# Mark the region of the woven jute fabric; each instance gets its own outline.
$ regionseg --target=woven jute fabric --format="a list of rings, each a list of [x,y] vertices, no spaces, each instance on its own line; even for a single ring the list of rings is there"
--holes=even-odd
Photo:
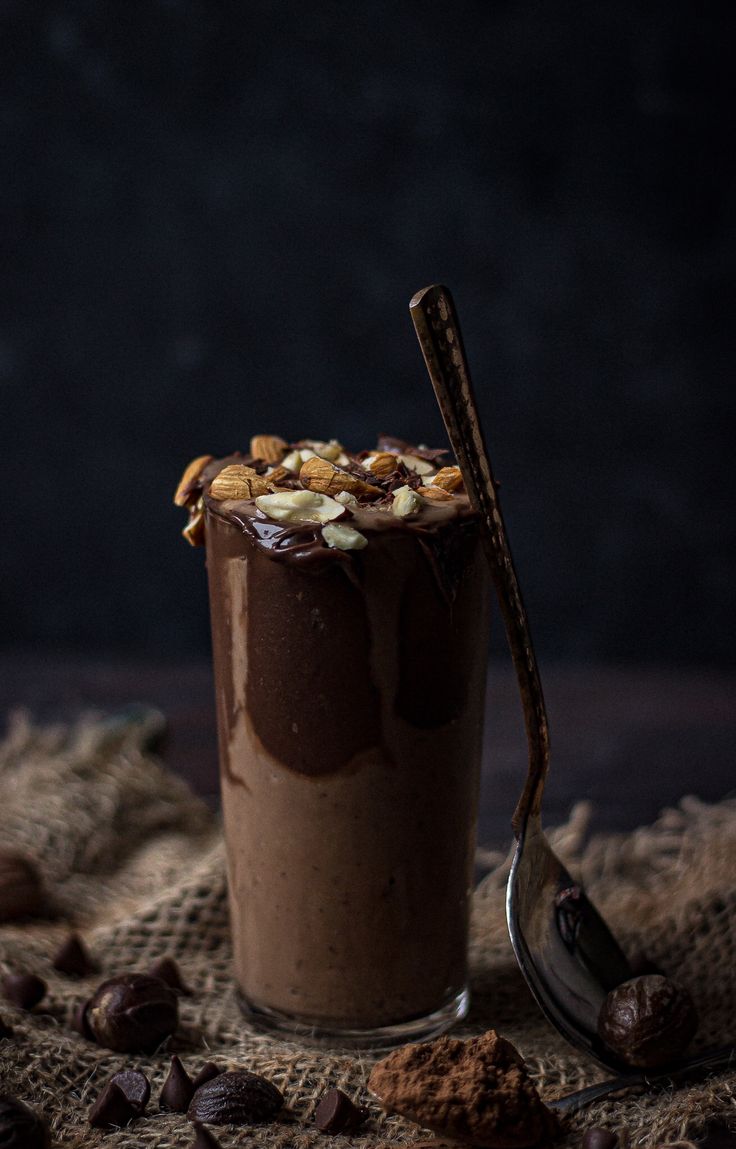
[[[145,710],[111,718],[87,716],[71,726],[41,728],[16,715],[0,752],[0,847],[19,849],[37,860],[53,900],[53,919],[0,926],[0,973],[30,969],[48,980],[49,994],[31,1014],[0,1003],[0,1013],[14,1029],[14,1038],[0,1042],[1,1086],[43,1112],[50,1122],[54,1146],[171,1149],[190,1145],[194,1135],[184,1116],[158,1111],[157,1098],[174,1051],[193,1072],[206,1060],[263,1073],[284,1092],[287,1108],[275,1124],[217,1131],[223,1145],[305,1149],[329,1142],[337,1149],[411,1143],[428,1135],[398,1116],[386,1117],[364,1092],[374,1055],[284,1042],[252,1032],[239,1013],[231,971],[223,844],[218,820],[151,752],[161,719]],[[732,1040],[736,1026],[736,802],[707,805],[691,798],[663,814],[656,824],[627,835],[588,835],[590,812],[584,803],[574,808],[568,823],[550,834],[554,846],[574,875],[581,879],[626,948],[641,949],[692,992],[701,1020],[696,1049]],[[476,891],[471,940],[472,1008],[459,1037],[495,1028],[517,1046],[544,1096],[551,1098],[603,1079],[602,1069],[568,1046],[542,1017],[515,965],[505,926],[504,894],[509,858],[485,853],[481,858],[489,872]],[[145,969],[162,955],[174,956],[195,993],[181,1002],[181,1028],[166,1048],[147,1056],[116,1055],[85,1040],[70,1025],[75,1007],[106,975]],[[736,1074],[729,1071],[687,1087],[607,1100],[570,1119],[560,1145],[579,1145],[582,1131],[593,1124],[628,1129],[631,1145],[654,1146],[698,1136],[711,1119],[736,1121]],[[89,1127],[85,1115],[107,1077],[120,1067],[142,1067],[153,1083],[148,1114],[125,1129],[107,1134]],[[370,1105],[370,1118],[360,1134],[332,1138],[314,1129],[316,1099],[331,1085]],[[72,922],[100,963],[101,973],[80,983],[53,972],[51,958]]]

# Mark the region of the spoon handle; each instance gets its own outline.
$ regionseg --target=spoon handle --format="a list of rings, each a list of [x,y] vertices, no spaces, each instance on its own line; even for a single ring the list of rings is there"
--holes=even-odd
[[[656,1072],[632,1074],[600,1082],[557,1099],[544,1102],[548,1107],[567,1114],[573,1114],[609,1094],[635,1088],[645,1090],[660,1082],[676,1083],[695,1073],[730,1067],[736,1059],[736,1046],[728,1045],[717,1049],[708,1051],[667,1072]]]
[[[539,816],[543,786],[549,762],[549,735],[545,703],[528,621],[507,537],[497,493],[497,489],[483,435],[455,307],[449,290],[440,284],[420,290],[410,301],[410,312],[451,445],[461,468],[470,500],[484,523],[483,541],[503,619],[521,695],[528,746],[529,764],[525,786],[513,816],[512,824],[516,837],[530,815]]]

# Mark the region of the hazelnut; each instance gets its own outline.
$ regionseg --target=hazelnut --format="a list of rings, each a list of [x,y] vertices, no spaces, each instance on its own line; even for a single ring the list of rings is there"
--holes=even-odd
[[[694,1036],[698,1025],[697,1013],[689,993],[682,987],[661,975],[644,975],[626,981],[609,992],[601,1008],[598,1023],[598,1033],[608,1048],[629,1065],[640,1068],[655,1068],[676,1060],[683,1052]]]
[[[164,981],[151,975],[131,973],[109,979],[100,986],[84,1008],[83,1027],[99,1045],[121,1052],[153,1050],[176,1030],[178,1022],[177,995]]]

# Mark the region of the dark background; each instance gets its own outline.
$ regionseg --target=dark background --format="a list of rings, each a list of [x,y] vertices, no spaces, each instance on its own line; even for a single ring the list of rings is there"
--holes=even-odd
[[[381,429],[435,443],[444,439],[406,308],[415,289],[438,279],[451,285],[459,306],[512,540],[540,652],[545,658],[732,663],[734,630],[732,501],[735,224],[733,3],[408,2],[380,0],[307,4],[216,0],[0,1],[1,219],[0,396],[6,495],[0,511],[0,634],[5,645],[169,657],[207,652],[204,560],[178,537],[184,520],[169,502],[182,466],[195,454],[243,448],[252,432],[331,437],[362,447]]]

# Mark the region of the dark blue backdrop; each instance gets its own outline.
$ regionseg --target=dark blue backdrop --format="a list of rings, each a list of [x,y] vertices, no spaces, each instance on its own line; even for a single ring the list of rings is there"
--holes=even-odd
[[[618,0],[614,3],[362,0],[294,4],[247,0],[4,0],[0,5],[3,239],[0,370],[5,484],[0,581],[3,641],[170,654],[207,650],[203,557],[182,543],[170,492],[190,455],[241,448],[254,430],[339,438],[359,446],[381,429],[439,443],[443,437],[406,310],[412,292],[433,279],[450,283],[458,302],[537,642],[544,656],[729,661],[734,635],[732,506],[727,487],[733,450],[733,332],[735,237],[732,3]]]

